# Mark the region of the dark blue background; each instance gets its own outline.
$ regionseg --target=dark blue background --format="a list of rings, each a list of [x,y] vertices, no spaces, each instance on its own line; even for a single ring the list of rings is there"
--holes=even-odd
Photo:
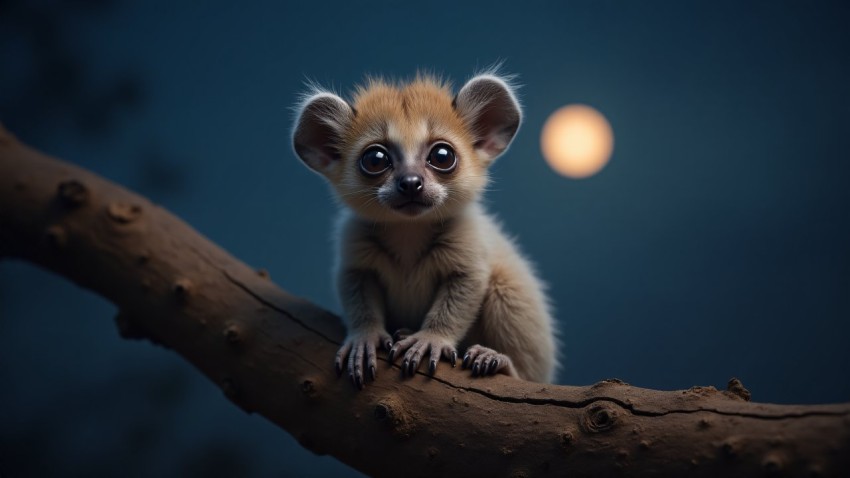
[[[283,288],[339,311],[329,286],[331,218],[335,210],[328,188],[297,161],[290,149],[291,106],[306,76],[346,91],[370,72],[405,78],[423,66],[462,82],[476,69],[503,58],[506,70],[520,75],[526,120],[510,152],[496,163],[488,203],[537,264],[554,297],[566,364],[558,382],[583,385],[614,376],[641,387],[680,389],[696,384],[723,387],[731,376],[739,376],[757,401],[788,403],[838,402],[850,400],[850,347],[850,169],[847,152],[850,135],[850,12],[846,3],[718,2],[455,2],[307,4],[212,2],[197,10],[168,1],[123,2],[0,2],[0,120],[25,141],[133,188],[169,208],[244,261],[267,270]],[[244,415],[177,355],[146,343],[120,340],[111,319],[115,307],[90,293],[23,263],[4,262],[0,267],[0,468],[2,476],[74,475],[186,476],[320,476],[353,472],[332,459],[315,457],[260,417]],[[588,103],[607,116],[616,135],[613,161],[597,176],[575,182],[555,175],[541,159],[538,136],[547,115],[564,103]]]

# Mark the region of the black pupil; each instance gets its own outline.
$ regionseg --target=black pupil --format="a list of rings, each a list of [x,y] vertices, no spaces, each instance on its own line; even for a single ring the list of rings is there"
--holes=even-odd
[[[386,166],[387,160],[386,155],[383,151],[379,150],[372,150],[367,153],[365,158],[364,165],[368,171],[378,171],[383,170]]]
[[[450,153],[448,149],[444,147],[439,147],[434,150],[432,161],[438,166],[448,166],[451,164],[451,160]]]

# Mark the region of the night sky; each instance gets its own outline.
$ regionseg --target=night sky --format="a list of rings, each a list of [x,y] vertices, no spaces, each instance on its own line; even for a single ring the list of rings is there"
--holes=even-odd
[[[248,264],[267,269],[282,288],[339,313],[331,287],[331,225],[336,207],[328,186],[300,163],[291,150],[292,107],[307,77],[346,93],[369,73],[405,79],[422,67],[463,83],[475,70],[501,60],[505,71],[518,74],[526,119],[509,152],[495,163],[486,202],[536,265],[554,300],[565,361],[558,383],[582,385],[614,377],[643,388],[684,389],[696,384],[723,387],[731,376],[739,377],[757,402],[822,403],[850,400],[850,158],[850,4],[838,2],[493,2],[325,3],[288,7],[282,2],[205,2],[200,10],[165,2],[78,1],[0,2],[0,122],[32,146],[90,169],[152,198]],[[116,308],[97,296],[22,262],[0,263],[0,473],[4,476],[113,476],[129,467],[131,476],[323,476],[357,473],[330,458],[313,456],[278,428],[231,405],[218,389],[175,354],[147,343],[120,340],[112,320]],[[541,158],[539,139],[544,120],[556,109],[571,102],[591,105],[607,117],[616,138],[612,160],[598,175],[580,181],[557,176]]]

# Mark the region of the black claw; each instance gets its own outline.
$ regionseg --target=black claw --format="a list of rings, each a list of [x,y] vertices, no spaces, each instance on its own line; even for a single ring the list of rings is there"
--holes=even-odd
[[[414,359],[410,361],[409,368],[409,375],[412,376],[414,375],[418,364],[418,360]]]
[[[388,361],[391,365],[394,361],[395,355],[395,350],[391,348],[388,355]]]
[[[468,353],[464,356],[462,364],[462,368],[465,369],[469,367],[470,358],[471,358],[469,353]]]
[[[431,360],[429,366],[429,373],[430,375],[434,375],[437,365],[437,361],[435,360]]]
[[[393,344],[391,340],[387,340],[385,344],[385,346],[387,350],[391,350]]]
[[[363,381],[360,375],[357,375],[355,378],[355,385],[358,389],[362,390],[364,385],[363,382]]]
[[[488,373],[492,375],[493,374],[494,374],[497,368],[499,363],[498,359],[495,359],[490,362],[490,365],[488,369]]]
[[[478,376],[480,367],[479,363],[475,363],[472,367],[472,375],[474,376]]]
[[[352,385],[356,387],[357,386],[354,374],[352,373],[349,374],[349,375]]]
[[[408,359],[404,359],[402,365],[401,370],[402,368],[402,374],[404,375],[408,374],[409,362],[409,360]]]
[[[375,366],[370,366],[369,370],[370,370],[371,379],[373,382],[376,378],[376,370]]]
[[[451,357],[450,359],[451,365],[453,368],[456,367],[457,361],[457,353],[456,351],[452,351]]]

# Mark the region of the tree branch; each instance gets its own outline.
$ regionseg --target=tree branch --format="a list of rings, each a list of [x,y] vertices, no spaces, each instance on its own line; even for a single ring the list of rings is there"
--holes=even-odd
[[[118,307],[117,326],[125,338],[145,338],[176,351],[217,384],[234,403],[250,413],[261,414],[297,438],[303,446],[319,454],[329,454],[370,475],[461,476],[627,476],[747,476],[769,473],[793,476],[840,476],[850,471],[850,404],[794,406],[749,403],[747,391],[735,380],[726,392],[706,386],[671,392],[640,389],[612,379],[587,387],[543,385],[502,377],[475,379],[457,369],[442,366],[434,379],[422,374],[404,380],[383,361],[378,380],[361,392],[333,374],[331,363],[344,331],[336,316],[279,289],[264,274],[253,270],[150,201],[82,169],[27,148],[0,127],[0,254],[34,262],[106,297]]]

